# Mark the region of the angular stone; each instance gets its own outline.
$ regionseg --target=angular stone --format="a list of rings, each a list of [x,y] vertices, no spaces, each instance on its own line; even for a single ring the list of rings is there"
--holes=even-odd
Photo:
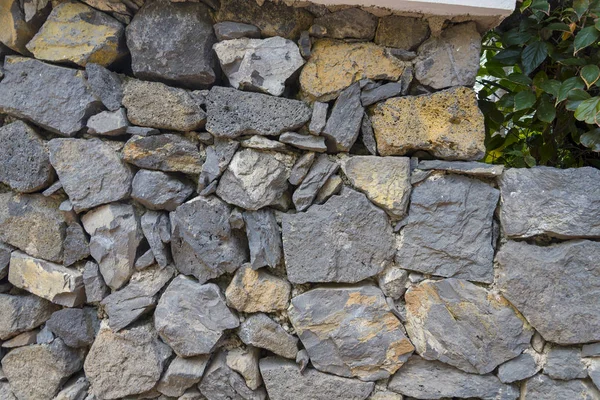
[[[49,142],[50,160],[57,173],[65,191],[76,212],[86,210],[104,204],[125,199],[129,197],[131,190],[131,183],[133,174],[129,166],[122,161],[119,155],[108,143],[97,140],[73,139],[53,139]]]
[[[292,199],[297,210],[300,211],[304,211],[310,207],[320,190],[331,176],[339,169],[339,164],[329,159],[328,156],[323,154],[318,156],[316,160],[312,165],[308,173],[299,186],[294,192]]]
[[[403,73],[405,67],[404,63],[392,55],[384,48],[369,42],[349,43],[326,39],[315,41],[312,50],[312,55],[300,74],[300,85],[304,93],[311,98],[324,102],[334,99],[338,96],[340,92],[354,83],[363,79],[372,79],[397,81]]]
[[[208,118],[206,124],[206,130],[215,136],[233,138],[246,134],[271,135],[277,135],[283,132],[296,130],[308,122],[311,116],[311,110],[304,102],[288,99],[275,97],[259,93],[253,93],[240,91],[230,88],[216,86],[211,89],[207,99],[207,108]]]
[[[173,276],[175,272],[174,268],[170,266],[163,268],[156,265],[153,267],[147,268],[133,275],[129,284],[120,290],[113,293],[101,301],[109,320],[108,323],[111,329],[116,332],[126,327],[143,315],[154,309],[157,302],[157,294]]]
[[[149,267],[155,263],[156,262],[153,253],[151,249],[148,249],[147,251],[136,259],[135,265],[135,269],[139,271]]]
[[[117,111],[122,107],[123,91],[121,78],[115,73],[98,64],[88,63],[85,68],[87,76],[87,81],[91,88],[93,94],[101,100],[103,105],[110,111]]]
[[[317,37],[325,37],[337,39],[358,39],[367,41],[371,41],[374,37],[378,22],[377,17],[370,13],[359,8],[349,8],[330,13],[317,18],[313,21],[313,25],[310,30],[311,35]]]
[[[101,273],[107,285],[114,290],[121,288],[129,279],[133,273],[136,253],[142,238],[142,234],[139,223],[139,219],[132,205],[117,203],[112,203],[97,208],[87,213],[81,218],[84,228],[91,237],[90,244],[90,254],[98,262]]]
[[[478,107],[475,92],[471,89],[463,87],[458,87],[427,95],[397,97],[378,104],[372,109],[371,119],[376,139],[379,153],[384,156],[393,155],[403,155],[418,150],[428,151],[435,157],[451,160],[476,160],[482,158],[485,152],[484,141],[484,126],[483,115]]]
[[[600,389],[600,361],[599,363],[597,359],[592,359],[589,364],[588,369],[587,371],[589,376],[596,387]]]
[[[566,380],[581,379],[587,377],[587,367],[581,357],[581,349],[573,347],[561,347],[557,346],[551,348],[547,355],[546,362],[544,366],[544,373],[553,379]]]
[[[225,170],[239,147],[240,143],[236,141],[224,138],[214,138],[214,143],[206,148],[206,159],[202,166],[202,170],[199,177],[198,184],[199,190],[202,190],[209,186],[212,182],[219,178]],[[257,138],[255,135],[251,138]]]
[[[483,375],[469,374],[438,361],[429,361],[414,355],[396,374],[389,382],[388,389],[418,399],[467,398],[475,398],[487,400],[514,400],[519,398],[519,389],[513,386],[503,384],[493,375],[489,374]]]
[[[127,110],[127,117],[132,124],[147,127],[180,131],[189,131],[204,127],[206,120],[206,114],[189,91],[182,89],[168,86],[159,82],[149,82],[133,79],[126,81],[123,91],[123,104]],[[161,0],[152,3],[166,2]]]
[[[213,48],[219,60],[222,70],[226,75],[231,86],[237,89],[262,92],[276,96],[280,96],[284,93],[286,83],[305,62],[300,53],[298,47],[293,41],[279,37],[273,37],[265,39],[252,39],[244,38],[225,41],[215,44]]]
[[[391,82],[373,89],[367,90],[362,90],[360,98],[362,106],[366,107],[381,101],[389,98],[394,97],[401,95],[403,91],[403,87],[401,82]]]
[[[537,167],[530,169],[507,169],[498,181],[502,196],[500,220],[505,235],[511,238],[524,238],[539,235],[546,235],[564,239],[580,237],[600,237],[600,171],[590,167],[563,170],[545,167]],[[549,193],[542,197],[541,193]]]
[[[32,52],[35,58],[52,62],[72,63],[85,67],[87,63],[95,63],[105,66],[109,66],[125,56],[127,52],[125,45],[125,30],[123,24],[113,18],[86,5],[78,2],[66,2],[54,7],[43,26],[27,45],[27,49]]]
[[[342,164],[342,169],[352,185],[358,190],[366,194],[369,199],[376,205],[382,208],[394,219],[402,219],[406,214],[411,191],[410,176],[410,159],[405,157],[354,156]]]
[[[313,152],[307,152],[298,158],[291,171],[290,176],[288,180],[292,185],[299,185],[304,179],[308,173],[315,159],[316,154]]]
[[[54,334],[49,330],[47,326],[44,326],[37,334],[36,340],[38,344],[50,344],[55,338]]]
[[[298,40],[298,44],[300,52],[304,59],[309,59],[311,55],[311,53],[312,41],[308,31],[302,31]]]
[[[432,37],[421,45],[418,50],[418,56],[415,62],[415,77],[422,84],[437,90],[453,86],[473,86],[480,66],[481,38],[474,21],[450,27],[444,30],[439,37]]]
[[[344,185],[342,180],[339,175],[334,175],[329,178],[321,188],[317,194],[314,201],[317,204],[324,204],[331,196],[339,194]]]
[[[492,283],[494,275],[493,266],[494,248],[492,244],[493,228],[492,224],[494,212],[499,199],[499,191],[486,183],[463,176],[453,175],[431,177],[413,190],[407,225],[403,228],[398,245],[398,250],[395,261],[403,268],[434,275],[463,279],[480,282]]]
[[[4,279],[8,274],[8,270],[11,254],[14,248],[6,243],[0,242],[0,279]]]
[[[180,205],[193,193],[194,189],[191,183],[183,181],[174,176],[159,171],[139,170],[136,174],[132,182],[132,198],[141,203],[142,205],[151,210],[162,210],[173,211]]]
[[[220,180],[216,191],[217,195],[227,202],[249,210],[257,210],[276,202],[288,188],[288,179],[295,161],[295,155],[276,152],[262,151],[251,149],[244,149],[236,153]]]
[[[214,24],[213,27],[217,40],[220,41],[244,38],[253,38],[260,39],[261,35],[260,29],[254,25],[236,22],[229,21],[225,21]]]
[[[414,50],[424,41],[429,37],[430,31],[427,20],[397,15],[389,15],[379,19],[377,30],[374,41],[381,46],[391,47],[399,49],[410,50]]]
[[[125,134],[129,125],[126,114],[125,109],[123,108],[116,111],[104,111],[89,118],[87,122],[88,134],[94,135],[111,136],[117,136]]]
[[[75,348],[90,346],[94,340],[96,331],[98,330],[99,324],[96,315],[96,310],[92,308],[78,309],[80,308],[66,308],[53,313],[51,318],[46,323],[46,328],[62,340],[67,346]]]
[[[90,256],[89,241],[83,229],[79,223],[75,222],[69,224],[66,230],[64,245],[64,258],[63,265],[67,267],[81,260]]]
[[[9,349],[21,347],[36,343],[38,331],[34,330],[35,331],[30,331],[22,333],[2,343],[1,347],[4,348]]]
[[[318,152],[323,152],[327,151],[327,147],[325,144],[325,138],[320,136],[308,135],[301,134],[293,132],[287,132],[282,134],[279,138],[280,141],[303,150]]]
[[[277,357],[268,357],[260,360],[260,369],[270,400],[292,400],[303,398],[314,400],[329,400],[334,399],[357,400],[363,400],[367,398],[374,388],[374,382],[364,382],[354,379],[349,379],[323,373],[311,368],[307,369],[302,374],[294,362]]]
[[[360,88],[359,83],[355,83],[343,90],[342,90],[334,105],[326,125],[321,134],[325,137],[326,142],[329,152],[348,152],[358,137],[360,131],[362,119],[364,111],[361,104],[360,97]]]
[[[434,170],[445,171],[457,174],[488,178],[494,178],[502,175],[504,169],[504,165],[492,165],[479,162],[468,162],[456,161],[452,162],[439,160],[424,160],[419,162],[417,168],[421,170]]]
[[[240,143],[242,148],[251,148],[259,150],[270,150],[284,152],[290,152],[290,148],[283,143],[276,140],[269,139],[265,138],[267,137],[254,135],[247,139],[242,140]]]
[[[128,126],[126,130],[126,133],[131,135],[146,136],[151,136],[160,134],[160,130],[153,128],[142,127],[132,126]]]
[[[505,299],[467,281],[455,279],[447,279],[439,281],[426,280],[417,286],[410,287],[405,296],[407,315],[406,329],[419,355],[428,360],[438,360],[456,367],[466,372],[484,374],[492,371],[499,365],[519,355],[528,346],[533,333],[530,327]]]
[[[76,374],[75,376],[68,381],[63,387],[63,389],[59,392],[54,400],[82,400],[86,398],[88,394],[89,383],[87,379],[83,376],[78,378]]]
[[[600,273],[595,262],[600,256],[600,243],[585,241],[571,241],[544,247],[540,247],[522,242],[509,241],[500,248],[497,257],[497,284],[502,293],[524,316],[527,320],[546,340],[560,344],[574,344],[600,341],[600,333],[597,328],[600,323]]]
[[[50,2],[34,2],[14,0],[3,0],[0,4],[1,13],[0,14],[0,25],[4,28],[0,32],[0,42],[15,51],[25,55],[29,54],[26,45],[36,33],[45,21],[52,8]]]
[[[501,382],[506,383],[510,383],[523,380],[534,376],[541,368],[541,367],[536,360],[536,357],[533,352],[529,352],[525,351],[525,352],[515,358],[514,358],[499,366],[497,375]]]
[[[164,171],[165,172],[180,172],[190,174],[199,174],[203,163],[203,157],[198,148],[198,145],[191,140],[176,134],[163,134],[146,137],[138,136],[133,136],[124,146],[122,154],[125,161],[141,168]]]
[[[309,126],[309,132],[314,135],[319,135],[326,126],[327,114],[329,106],[328,103],[318,102],[317,101],[313,103],[313,107],[311,119]]]
[[[377,145],[372,125],[370,116],[365,112],[361,123],[361,129],[360,134],[362,142],[365,147],[370,154],[374,155],[378,155],[377,149]]]
[[[291,285],[285,280],[269,274],[261,270],[255,272],[252,268],[246,267],[242,267],[236,273],[225,293],[228,305],[239,311],[248,313],[261,312],[265,312],[270,313],[286,309],[290,298],[291,290]]]
[[[18,400],[13,393],[10,388],[10,386],[8,382],[6,382],[0,381],[0,396],[2,399],[9,400]]]
[[[288,313],[291,321],[310,357],[313,366],[320,371],[347,377],[357,377],[362,380],[369,381],[385,379],[398,370],[413,352],[414,348],[403,332],[402,324],[390,311],[383,294],[380,289],[373,285],[362,285],[314,289],[292,298]]]
[[[523,383],[521,389],[521,395],[520,399],[525,400],[536,400],[540,399],[549,400],[577,399],[586,400],[596,400],[600,399],[600,392],[589,382],[581,380],[563,381],[553,379],[543,374],[538,374]]]
[[[101,329],[95,340],[85,361],[84,368],[86,377],[90,380],[92,394],[99,399],[118,399],[148,391],[154,387],[159,380],[166,362],[172,353],[171,349],[159,339],[156,332],[150,323],[145,323],[117,333],[107,329]]]
[[[48,301],[33,295],[12,295],[0,293],[0,340],[7,340],[23,332],[31,330],[39,326],[45,322],[51,317],[52,313],[58,309],[58,306]]]
[[[281,234],[273,211],[269,209],[263,209],[255,211],[248,211],[243,214],[250,251],[250,264],[253,269],[257,269],[266,266],[274,268],[281,264],[283,257]]]
[[[160,380],[156,388],[161,393],[167,396],[174,397],[182,396],[186,390],[199,382],[209,361],[209,356],[205,355],[187,358],[177,357],[172,361]]]
[[[82,276],[85,288],[86,298],[89,303],[102,301],[110,292],[109,288],[107,287],[101,274],[98,265],[94,262],[88,261],[85,265]]]
[[[305,9],[288,6],[282,3],[265,2],[260,5],[253,1],[241,2],[234,0],[220,0],[221,6],[215,14],[215,18],[216,22],[229,21],[235,21],[254,25],[260,28],[262,35],[267,37],[274,36],[281,36],[290,39],[295,39],[299,36],[301,31],[307,30],[312,23],[313,17],[311,13]]]
[[[49,345],[33,345],[14,349],[2,359],[2,368],[10,383],[10,388],[17,398],[22,399],[51,400],[68,378],[82,367],[85,355],[84,351],[68,347],[58,338]]]
[[[408,278],[409,272],[400,268],[393,264],[384,269],[384,270],[378,277],[378,285],[382,291],[386,296],[396,300],[400,299],[407,289]]]
[[[216,58],[211,48],[216,40],[212,27],[212,20],[209,13],[209,9],[203,4],[198,2],[191,2],[177,3],[165,0],[147,2],[136,14],[127,28],[127,44],[132,54],[132,69],[136,77],[147,80],[155,80],[186,87],[201,89],[213,84],[217,78]]]
[[[211,353],[222,337],[226,329],[232,329],[238,327],[239,323],[237,316],[230,311],[226,304],[225,299],[218,286],[212,283],[202,285],[187,277],[179,274],[169,285],[160,299],[154,315],[156,329],[163,340],[181,357],[188,357]]]
[[[590,343],[592,344],[587,344],[582,346],[582,356],[585,357],[596,357],[600,356],[600,343]]]
[[[257,313],[249,316],[240,326],[238,330],[238,336],[245,344],[260,348],[266,349],[285,358],[295,359],[298,351],[298,338],[287,333],[278,323],[274,321],[265,314]]]
[[[171,248],[175,266],[181,273],[194,276],[202,283],[219,276],[226,272],[232,273],[247,260],[248,256],[245,240],[242,233],[232,229],[228,220],[232,208],[215,196],[198,197],[180,206],[170,215],[172,228]]]
[[[54,133],[64,136],[73,136],[84,127],[88,117],[96,113],[100,107],[100,102],[92,93],[86,82],[82,71],[47,64],[40,61],[28,58],[11,56],[6,58],[4,64],[5,77],[0,81],[0,112],[26,119]]]
[[[226,358],[226,362],[227,366],[242,375],[247,385],[251,390],[255,390],[263,384],[259,368],[260,349],[248,345],[246,349],[236,348],[227,351]]]
[[[141,218],[141,227],[156,261],[160,267],[164,268],[170,263],[171,259],[170,253],[167,245],[171,240],[171,227],[168,215],[165,213],[151,211],[147,211]]]
[[[51,184],[54,179],[54,172],[49,160],[46,143],[40,135],[26,123],[18,120],[0,128],[0,158],[1,162],[0,175],[0,182],[5,183],[15,191],[28,193],[42,190]]]
[[[365,195],[348,188],[343,188],[341,195],[332,197],[323,205],[314,205],[306,213],[284,214],[282,221],[283,242],[288,280],[293,283],[320,282],[341,282],[354,283],[378,274],[392,260],[395,247],[393,232],[385,212],[371,204]]]

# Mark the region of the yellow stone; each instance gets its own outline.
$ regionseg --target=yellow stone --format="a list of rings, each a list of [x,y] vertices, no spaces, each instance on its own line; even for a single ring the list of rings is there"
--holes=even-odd
[[[22,7],[23,0],[0,0],[0,41],[5,45],[11,49],[25,55],[29,55],[26,45],[36,33],[42,25],[51,9],[50,3],[43,5],[40,10],[31,10],[32,15],[28,16],[32,18],[26,18],[25,11]]]
[[[286,281],[282,279],[271,275],[261,270],[256,271],[248,267],[241,267],[237,272],[225,293],[228,305],[239,311],[251,313],[252,312],[273,312],[284,309],[287,307],[291,292],[291,285]]]
[[[484,140],[485,136],[483,113],[478,109],[476,94],[472,89],[464,87],[456,87],[428,95],[399,97],[390,99],[373,107],[370,111],[378,152],[383,156],[409,154],[417,150],[424,150],[438,158],[450,160],[480,160],[485,154]]]
[[[405,63],[390,54],[387,49],[370,42],[349,43],[325,39],[316,42],[313,47],[311,58],[304,67],[300,76],[300,84],[303,92],[310,100],[328,101],[336,98],[342,90],[359,80],[368,78],[372,79],[396,81],[400,78],[405,68]]]
[[[33,53],[36,58],[48,61],[74,63],[81,66],[92,63],[108,66],[118,60],[126,54],[124,43],[124,26],[117,20],[82,3],[69,2],[58,5],[53,10],[40,30],[26,46]]]

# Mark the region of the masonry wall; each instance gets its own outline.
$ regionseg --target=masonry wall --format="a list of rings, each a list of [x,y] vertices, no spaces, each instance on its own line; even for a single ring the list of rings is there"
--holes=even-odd
[[[0,57],[0,291],[0,400],[176,399],[377,400],[475,398],[490,400],[600,400],[600,171],[590,168],[563,170],[549,168],[511,169],[476,162],[484,156],[484,127],[473,86],[479,64],[480,36],[477,24],[465,17],[449,21],[442,17],[397,15],[384,10],[232,0],[194,2],[144,1],[36,2],[0,0]]]

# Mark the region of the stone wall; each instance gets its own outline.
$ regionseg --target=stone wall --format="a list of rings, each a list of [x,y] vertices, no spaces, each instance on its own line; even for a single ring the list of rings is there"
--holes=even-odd
[[[1,42],[0,107],[0,400],[208,399],[281,400],[377,400],[475,398],[490,400],[600,400],[600,181],[600,171],[590,168],[559,170],[549,168],[509,169],[477,162],[485,152],[483,119],[472,87],[479,64],[480,38],[475,23],[367,12],[359,8],[330,8],[304,3],[302,7],[249,0],[178,2],[159,0],[59,2],[0,0]]]

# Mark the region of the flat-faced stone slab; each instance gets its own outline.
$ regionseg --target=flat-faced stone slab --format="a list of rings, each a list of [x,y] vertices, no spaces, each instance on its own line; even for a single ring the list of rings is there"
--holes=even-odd
[[[223,21],[225,22],[220,22],[213,25],[214,30],[218,41],[237,39],[244,38],[251,38],[260,39],[261,33],[259,28],[254,25],[236,22],[228,21]]]
[[[364,112],[360,98],[360,84],[356,82],[341,91],[333,106],[331,113],[321,134],[326,140],[327,147],[330,152],[349,152],[358,137]]]
[[[112,136],[119,136],[125,134],[129,125],[125,109],[121,108],[115,111],[104,111],[89,118],[87,122],[88,133],[91,135]]]
[[[498,378],[504,383],[510,383],[523,380],[534,376],[541,368],[541,364],[538,360],[540,357],[533,351],[526,350],[526,351],[517,357],[510,360],[499,366],[497,374]]]
[[[125,161],[138,167],[142,168],[167,172],[180,172],[190,174],[199,174],[202,166],[203,157],[199,150],[197,143],[185,137],[175,134],[161,134],[146,137],[138,136],[134,136],[128,140],[123,149],[122,155]]]
[[[89,308],[65,308],[54,313],[51,318],[47,321],[45,328],[50,332],[60,338],[67,346],[75,348],[90,346],[93,342],[97,331],[99,327],[99,322],[96,315],[97,309]]]
[[[151,210],[162,210],[173,211],[180,205],[193,193],[194,189],[191,183],[180,179],[175,176],[159,171],[140,170],[136,174],[132,182],[132,198],[139,202],[145,207]]]
[[[504,169],[504,165],[492,165],[479,162],[449,161],[437,160],[424,160],[419,162],[417,169],[427,171],[432,170],[445,171],[457,174],[488,178],[494,178],[502,175]]]
[[[255,211],[248,211],[243,214],[250,251],[250,263],[253,269],[257,269],[266,266],[274,268],[281,264],[283,257],[282,243],[280,230],[273,210],[267,209],[262,209]]]
[[[0,293],[0,340],[7,340],[23,332],[31,330],[46,322],[59,307],[51,302],[34,295],[13,295]]]
[[[213,182],[220,177],[227,167],[240,145],[237,141],[224,138],[214,138],[212,145],[206,147],[206,159],[202,165],[202,169],[198,181],[198,189],[202,190],[209,186]],[[253,136],[250,138],[261,138],[258,136]]]
[[[298,338],[288,333],[276,322],[265,314],[261,313],[257,313],[249,316],[241,323],[237,333],[239,337],[245,344],[268,350],[283,357],[291,359],[295,359],[298,352]]]
[[[89,260],[85,265],[82,274],[86,294],[87,302],[90,303],[100,301],[110,293],[110,290],[107,286],[100,272],[98,264]]]
[[[521,389],[521,400],[536,400],[540,399],[549,400],[577,399],[586,400],[596,400],[600,399],[600,391],[590,382],[582,380],[573,380],[569,381],[555,380],[543,374],[539,374],[524,382]]]
[[[117,74],[98,64],[88,63],[85,69],[87,76],[87,81],[91,88],[92,93],[101,100],[103,105],[110,111],[118,111],[122,106],[123,90],[121,77]]]
[[[304,211],[309,208],[329,179],[339,168],[339,164],[331,160],[326,154],[320,154],[313,163],[310,159],[307,167],[301,166],[301,168],[310,168],[298,187],[294,192],[292,199],[297,211]],[[289,180],[293,177],[296,182],[296,178],[293,170]]]
[[[201,379],[210,358],[206,355],[191,357],[186,358],[178,357],[172,360],[167,369],[161,378],[156,388],[161,393],[171,397],[178,397],[183,395],[185,390],[198,383]]]
[[[588,366],[582,359],[581,349],[578,347],[570,347],[554,346],[548,351],[543,373],[554,379],[564,380],[583,379],[588,376]]]
[[[342,10],[328,13],[315,19],[309,32],[312,36],[319,37],[327,37],[337,39],[358,39],[366,41],[371,41],[374,36],[378,21],[377,17],[370,13],[359,8],[349,8]]]

